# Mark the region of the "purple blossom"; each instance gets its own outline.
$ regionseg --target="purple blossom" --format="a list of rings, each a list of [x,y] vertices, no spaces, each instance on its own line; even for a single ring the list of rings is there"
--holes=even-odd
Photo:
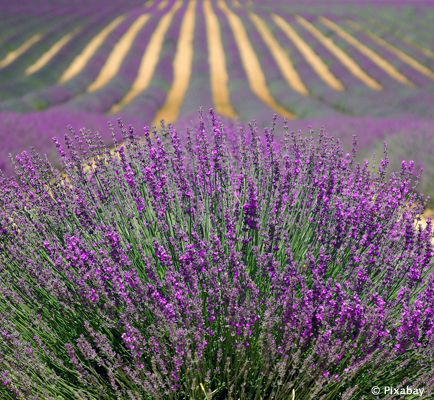
[[[386,144],[379,171],[371,167],[369,159],[359,164],[356,157],[357,137],[351,135],[347,151],[323,128],[314,138],[312,128],[307,136],[289,130],[289,121],[284,121],[284,133],[278,133],[277,115],[262,135],[252,120],[248,134],[242,124],[225,125],[211,109],[208,122],[200,111],[198,123],[185,130],[170,125],[138,137],[133,128],[118,121],[124,143],[113,154],[104,147],[101,135],[84,130],[78,135],[71,129],[62,142],[54,140],[66,178],[33,150],[21,153],[15,160],[16,178],[0,177],[0,394],[9,397],[73,398],[76,389],[85,397],[138,398],[202,397],[204,393],[221,392],[223,397],[238,396],[286,399],[294,392],[299,399],[326,396],[332,391],[343,398],[362,398],[373,385],[365,377],[391,371],[388,384],[398,386],[407,378],[429,391],[433,390],[434,271],[431,220],[425,228],[413,226],[428,200],[411,188],[421,174],[412,160],[402,162],[398,171],[385,175],[389,162]]]

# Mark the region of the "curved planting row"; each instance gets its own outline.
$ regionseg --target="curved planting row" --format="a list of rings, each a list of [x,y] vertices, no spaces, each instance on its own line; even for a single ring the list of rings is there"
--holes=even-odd
[[[341,78],[346,88],[351,93],[337,91],[325,86],[311,86],[310,90],[315,93],[323,100],[331,103],[346,113],[355,115],[368,114],[381,116],[390,115],[391,111],[397,114],[403,114],[408,113],[405,108],[399,107],[397,103],[399,99],[396,95],[397,88],[403,84],[393,82],[390,76],[383,75],[388,82],[396,88],[393,90],[377,90],[373,96],[374,90],[370,88],[366,85],[360,84],[360,80],[335,58],[325,46],[321,45],[313,35],[308,30],[302,31],[302,27],[298,22],[295,17],[288,13],[280,11],[281,13],[303,37],[306,41],[317,53],[324,60],[336,60],[330,64],[330,69],[333,73]],[[353,55],[358,57],[372,67],[372,62],[369,58],[354,51]],[[314,16],[305,12],[303,15],[312,20],[307,22],[312,25],[316,19]],[[430,115],[430,113],[424,114],[427,111],[421,108],[419,112],[423,115]],[[338,38],[333,42],[336,44],[341,44],[342,39]],[[377,74],[384,74],[378,67],[375,70]],[[411,89],[406,89],[409,94],[416,93]],[[325,38],[326,29],[322,27]],[[378,79],[381,75],[376,75]]]
[[[212,3],[211,13],[216,16],[225,44],[225,56],[230,78],[223,86],[230,86],[231,102],[247,110],[238,112],[242,119],[249,119],[248,114],[264,103],[268,109],[295,116],[305,116],[339,112],[354,114],[370,110],[365,106],[355,107],[364,96],[372,96],[372,89],[380,92],[381,101],[373,102],[371,109],[376,115],[388,114],[388,104],[396,104],[393,92],[405,90],[411,97],[414,93],[401,86],[406,84],[405,77],[398,70],[410,71],[411,67],[387,50],[383,49],[363,32],[350,31],[344,21],[330,13],[328,23],[338,23],[338,28],[367,49],[384,56],[380,61],[395,69],[395,75],[391,74],[371,57],[343,38],[307,11],[298,13],[284,12],[285,6],[273,6],[272,11],[283,15],[286,23],[316,58],[306,70],[305,65],[307,56],[298,43],[294,46],[294,37],[283,39],[282,26],[276,27],[276,15],[269,16],[269,12],[261,7],[252,7],[247,3],[234,3],[221,0]],[[96,54],[70,82],[56,82],[89,40],[120,10],[119,6],[106,10],[84,28],[81,34],[72,39],[45,65],[29,76],[11,80],[28,70],[37,53],[41,57],[41,51],[53,45],[69,29],[60,25],[50,33],[50,42],[36,43],[13,63],[3,69],[2,80],[10,80],[0,85],[0,94],[3,100],[0,104],[0,110],[20,110],[42,109],[63,103],[65,107],[79,108],[98,113],[115,112],[141,107],[140,98],[146,96],[143,92],[154,78],[150,76],[145,76],[146,84],[137,81],[136,77],[143,75],[139,70],[149,39],[163,15],[168,14],[173,2],[153,2],[129,12],[125,20],[104,41],[104,46],[111,46],[115,51],[122,40],[116,41],[116,34],[126,28],[128,33],[135,23],[134,19],[143,17],[142,12],[149,12],[149,20],[142,24],[125,56],[110,77],[101,82],[100,75],[105,73],[105,68],[112,69],[112,53],[102,66]],[[193,63],[208,58],[207,41],[199,38],[207,35],[203,22],[204,12],[201,3],[195,14],[196,23],[194,39]],[[194,111],[193,100],[203,84],[214,78],[207,74],[199,79],[193,71],[184,104],[179,105],[182,114]],[[282,53],[289,46],[295,56],[293,70],[304,90],[295,89],[284,71],[285,55],[277,66],[276,51]],[[412,77],[421,86],[430,82],[417,71]],[[270,36],[279,48],[270,54]],[[78,24],[86,25],[80,14],[74,14]],[[262,23],[269,42],[265,42],[264,30],[257,23]],[[15,100],[6,101],[10,96],[19,97]],[[97,67],[100,71],[96,79],[95,74]],[[314,78],[315,73],[320,74],[320,79]],[[203,63],[201,68],[211,69]],[[19,61],[20,68],[13,67]],[[251,12],[257,13],[253,20]],[[166,57],[158,54],[157,59]],[[177,16],[171,23],[177,22]]]
[[[294,16],[288,12],[282,10],[273,8],[273,13],[278,12],[297,34],[302,37],[307,46],[309,46],[326,64],[328,69],[333,77],[337,77],[345,90],[338,90],[319,78],[318,74],[309,63],[306,62],[305,56],[296,51],[295,47],[290,47],[299,57],[304,59],[300,71],[303,79],[311,93],[323,101],[331,105],[342,112],[348,114],[357,114],[356,110],[352,109],[347,100],[353,98],[354,94],[347,93],[355,88],[358,91],[374,91],[359,81],[330,51],[315,38],[315,36],[298,24]],[[281,34],[279,36],[287,46],[290,39]]]
[[[190,0],[185,4],[186,8],[182,19],[173,61],[173,78],[164,103],[159,109],[153,119],[152,125],[158,125],[161,119],[165,118],[167,122],[172,123],[178,119],[181,106],[190,83],[194,49],[193,44],[195,28],[197,4],[197,0]]]
[[[320,24],[324,25],[331,22],[337,25],[346,33],[357,39],[385,60],[407,79],[410,81],[407,86],[414,84],[419,87],[424,87],[428,85],[434,85],[434,72],[425,66],[421,62],[396,48],[380,37],[370,32],[365,30],[359,25],[348,22],[331,13],[319,17]],[[392,91],[395,88],[391,87]]]
[[[270,92],[278,101],[289,109],[294,111],[299,118],[306,116],[312,115],[314,108],[316,116],[339,114],[325,103],[319,101],[307,93],[300,94],[292,88],[288,82],[282,82],[282,71],[277,64],[275,60],[257,28],[252,21],[250,17],[252,16],[254,21],[261,23],[263,21],[259,14],[248,14],[242,10],[237,9],[238,14],[242,19],[250,40],[261,63],[261,66],[265,76],[267,85],[270,89]]]
[[[381,10],[373,8],[366,10],[361,10],[362,15],[374,16],[375,20],[379,20],[387,26],[390,26],[404,33],[417,42],[429,48],[432,48],[432,35],[434,34],[434,30],[432,26],[432,23],[424,22],[425,14],[429,14],[429,8],[423,8],[423,14],[417,17],[414,17],[413,13],[405,13],[405,11],[400,10],[396,10],[393,8]]]
[[[379,91],[384,89],[383,85],[371,75],[369,69],[367,70],[365,65],[361,65],[349,55],[345,48],[341,46],[339,42],[318,27],[316,23],[316,17],[309,12],[303,12],[293,15],[294,21],[294,29],[302,29],[303,35],[308,39],[312,39],[308,42],[316,46],[318,54],[329,62],[329,67],[333,74],[339,78],[344,86],[346,91],[352,92],[359,89],[371,93],[374,91]],[[308,35],[304,35],[304,32],[308,32]]]
[[[128,15],[127,19],[121,25],[124,32],[112,48],[108,57],[105,61],[96,78],[80,93],[66,105],[68,107],[82,109],[97,113],[104,113],[108,111],[114,102],[119,101],[130,86],[134,79],[134,72],[137,71],[141,53],[146,44],[147,39],[154,29],[156,22],[149,18],[143,9],[138,9]],[[108,81],[102,86],[97,85],[108,71],[109,72]],[[123,44],[126,53],[122,52],[115,46],[119,43]],[[116,68],[114,75],[110,74],[110,68]]]
[[[25,75],[16,80],[0,86],[0,91],[3,90],[3,97],[23,97],[14,102],[12,99],[12,104],[24,103],[29,96],[32,100],[29,105],[36,109],[43,109],[56,103],[49,102],[48,105],[42,97],[37,103],[38,92],[44,92],[48,89],[52,91],[56,87],[63,73],[74,60],[75,56],[80,52],[90,39],[109,23],[113,18],[113,10],[107,10],[92,18],[90,23],[83,26],[82,17],[77,18],[79,33],[74,35],[60,48],[55,52],[49,60],[36,71]],[[80,84],[72,89],[75,92],[81,89]],[[35,49],[40,56],[41,54],[39,49]],[[58,28],[62,31],[62,27]]]
[[[31,111],[32,110],[45,109],[70,100],[76,95],[84,91],[94,81],[116,43],[129,26],[128,21],[120,24],[108,36],[102,45],[95,51],[82,70],[68,80],[27,94],[18,99],[0,103],[0,109],[5,110]],[[99,21],[94,21],[93,27],[103,28],[109,22],[103,17],[104,25]],[[58,71],[58,75],[60,78],[64,71]],[[92,26],[89,30],[97,32]],[[78,46],[79,52],[83,46]],[[69,58],[71,62],[75,61]]]
[[[44,22],[43,16],[48,20],[49,12],[44,14],[40,15],[35,14],[31,16],[13,15],[9,17],[5,17],[1,19],[0,24],[0,60],[4,58],[9,50],[11,50],[11,42],[14,36],[18,37],[22,40],[24,35],[28,34],[28,30],[31,29],[32,25],[40,24]]]
[[[314,18],[313,25],[325,35],[329,37],[350,57],[381,86],[381,90],[400,90],[415,86],[414,83],[390,62],[380,54],[372,49],[363,39],[356,35],[350,34],[334,22],[338,19],[334,15],[331,20],[331,13],[327,13],[328,19],[322,16]]]
[[[173,80],[173,65],[180,29],[187,5],[178,1],[171,0],[166,8],[166,12],[173,9],[174,13],[167,30],[163,29],[158,33],[164,34],[164,39],[161,44],[162,45],[154,73],[152,77],[144,90],[139,93],[126,104],[121,110],[114,113],[112,117],[122,116],[126,114],[135,115],[141,115],[150,125],[158,111],[163,105],[165,101]],[[140,53],[138,61],[140,62],[146,49]],[[133,80],[135,79],[137,72],[137,68],[132,76]],[[121,101],[123,96],[120,97],[115,103]],[[161,25],[162,29],[167,27]],[[155,43],[157,42],[157,38],[155,38]]]
[[[80,96],[95,80],[113,52],[117,44],[137,17],[143,14],[143,10],[140,9],[131,13],[116,26],[109,34],[101,45],[97,48],[81,70],[77,74],[61,83],[63,74],[70,65],[75,62],[75,56],[81,56],[83,48],[88,40],[112,23],[117,13],[111,12],[103,16],[99,15],[88,29],[86,37],[80,39],[80,46],[76,43],[71,43],[71,47],[75,50],[71,55],[70,49],[65,49],[65,57],[68,62],[64,62],[63,69],[57,72],[58,83],[45,89],[31,93],[14,102],[0,104],[0,109],[4,109],[13,110],[17,108],[21,110],[38,109],[43,109],[72,100],[76,96]],[[72,104],[80,99],[80,97],[72,102]]]
[[[216,1],[212,2],[213,11],[217,16],[220,24],[222,41],[225,52],[226,63],[229,79],[228,86],[231,102],[238,116],[244,121],[256,118],[264,122],[273,110],[267,105],[253,92],[248,80],[243,63],[240,57],[239,49],[235,40],[234,35],[225,14],[218,5]]]
[[[371,32],[385,40],[389,43],[413,57],[421,63],[431,69],[434,69],[434,50],[422,45],[419,40],[416,39],[403,31],[380,22],[370,17],[362,16],[352,13],[345,13],[343,16],[347,24],[350,23],[355,22],[365,29]]]
[[[0,46],[0,70],[2,73],[0,77],[0,82],[4,82],[3,76],[4,68],[8,66],[30,48],[31,45],[29,41],[35,36],[38,35],[40,40],[44,34],[50,31],[51,28],[57,26],[71,17],[71,12],[67,9],[63,9],[45,13],[41,16],[35,16],[24,19],[24,20],[17,29],[16,25],[12,33]],[[11,58],[10,53],[19,52],[16,56]],[[8,76],[14,76],[10,70]],[[19,61],[21,64],[21,57]]]
[[[206,110],[214,106],[212,96],[210,84],[210,78],[209,53],[207,39],[207,33],[203,2],[199,1],[197,5],[195,20],[195,28],[193,44],[194,49],[191,69],[190,83],[184,97],[180,111],[180,115],[196,115],[199,103]]]
[[[37,74],[31,73],[29,69],[48,51],[58,42],[68,34],[77,35],[84,25],[90,22],[92,18],[85,12],[67,16],[64,21],[57,22],[53,28],[43,33],[39,32],[40,39],[33,44],[18,58],[8,65],[1,69],[0,80],[0,99],[5,100],[15,96],[20,96],[33,88],[37,89],[39,84],[43,86],[55,82],[57,77],[55,72],[59,73],[56,63],[49,74],[47,70],[46,76],[39,70]],[[33,85],[26,82],[33,82]],[[43,27],[40,31],[45,31]]]

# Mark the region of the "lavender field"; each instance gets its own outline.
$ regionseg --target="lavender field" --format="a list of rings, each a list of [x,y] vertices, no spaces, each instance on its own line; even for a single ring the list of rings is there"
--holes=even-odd
[[[181,117],[190,117],[196,122],[199,105],[206,110],[212,107],[221,115],[247,122],[255,118],[261,128],[269,124],[273,112],[292,118],[291,129],[307,131],[310,124],[316,127],[324,126],[333,134],[342,137],[344,148],[349,149],[352,139],[339,124],[340,117],[345,116],[345,125],[365,143],[357,158],[361,161],[382,146],[382,141],[392,136],[397,143],[406,143],[405,147],[391,146],[389,157],[397,164],[402,157],[414,159],[417,166],[429,170],[434,167],[431,155],[434,143],[428,126],[434,118],[434,53],[432,47],[432,3],[421,1],[414,7],[398,2],[373,1],[361,4],[355,1],[313,2],[270,2],[204,0],[198,1],[149,1],[145,3],[131,0],[120,5],[110,5],[101,12],[99,3],[75,2],[67,7],[60,2],[41,2],[37,8],[23,1],[1,4],[0,49],[0,167],[7,176],[13,175],[8,153],[15,155],[32,145],[59,166],[51,140],[52,136],[63,136],[66,125],[100,131],[106,144],[111,139],[105,121],[120,118],[138,128],[147,125],[158,125],[162,116],[167,122],[175,122]],[[426,173],[421,182],[424,193],[433,194]],[[396,129],[384,128],[391,119],[402,125]]]
[[[413,399],[434,397],[434,247],[431,217],[434,207],[434,0],[149,0],[101,1],[0,1],[0,399],[198,399],[202,400],[251,399]]]

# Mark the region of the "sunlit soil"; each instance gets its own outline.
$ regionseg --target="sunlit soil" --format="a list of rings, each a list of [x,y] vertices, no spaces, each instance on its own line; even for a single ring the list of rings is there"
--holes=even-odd
[[[265,103],[279,114],[291,118],[296,118],[295,114],[289,110],[286,109],[273,98],[267,86],[265,77],[261,67],[260,63],[248,37],[247,33],[241,20],[235,13],[230,10],[226,3],[222,0],[218,0],[217,4],[227,17],[232,31],[234,35],[240,55],[244,70],[245,70],[249,84],[253,92]]]
[[[308,89],[307,89],[293,65],[289,57],[274,36],[263,19],[253,12],[249,12],[249,16],[264,40],[271,52],[284,78],[293,89],[298,92],[305,95],[309,95]]]
[[[167,30],[168,30],[173,19],[174,14],[178,11],[182,4],[182,0],[178,0],[169,11],[161,19],[158,25],[154,31],[147,46],[140,65],[137,76],[130,89],[124,97],[119,103],[113,105],[109,112],[111,114],[116,112],[134,99],[137,95],[148,87],[154,73],[159,60],[162,47]]]

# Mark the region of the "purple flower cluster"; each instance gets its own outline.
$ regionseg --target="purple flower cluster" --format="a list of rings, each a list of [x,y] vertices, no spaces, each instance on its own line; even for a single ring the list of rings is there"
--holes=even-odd
[[[430,392],[434,389],[433,357],[434,339],[434,270],[431,219],[425,229],[412,223],[423,211],[422,197],[414,193],[412,178],[420,176],[412,161],[402,163],[400,170],[386,178],[387,154],[378,162],[378,173],[368,162],[355,163],[357,138],[353,137],[353,150],[346,154],[339,141],[322,129],[316,138],[291,131],[284,120],[284,140],[276,141],[276,115],[262,137],[253,121],[248,135],[244,126],[226,127],[211,109],[207,122],[200,113],[199,123],[181,134],[170,124],[138,138],[132,126],[126,128],[118,121],[124,145],[111,154],[98,134],[83,130],[65,135],[64,145],[54,138],[66,179],[33,149],[22,153],[13,160],[17,176],[11,180],[0,175],[0,398],[116,398],[127,399],[248,398],[289,399],[293,392],[297,398],[350,399],[368,397],[372,386],[405,386],[409,382]]]

